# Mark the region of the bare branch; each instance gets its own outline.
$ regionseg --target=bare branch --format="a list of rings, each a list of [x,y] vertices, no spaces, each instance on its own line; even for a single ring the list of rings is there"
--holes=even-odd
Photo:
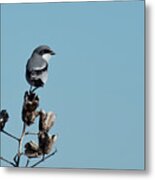
[[[20,158],[22,154],[22,145],[23,139],[25,135],[26,127],[26,123],[23,123],[23,128],[21,136],[19,140],[18,151],[17,155],[18,157],[16,162],[17,162],[16,166],[17,164],[17,168],[18,166],[19,168]]]
[[[28,157],[25,167],[28,167],[30,161]]]
[[[35,167],[46,160],[47,159],[54,155],[56,155],[54,154],[58,151],[57,150],[56,148],[55,151],[50,154],[49,155],[45,157],[44,155],[43,158],[34,164],[30,166],[31,168]]]
[[[19,138],[18,138],[10,133],[6,132],[8,131],[3,130],[0,132],[2,132],[6,135],[18,141],[19,141]]]
[[[2,160],[7,163],[15,167],[16,165],[12,162],[0,156],[0,160]]]
[[[39,133],[30,132],[26,132],[25,135],[38,135]]]

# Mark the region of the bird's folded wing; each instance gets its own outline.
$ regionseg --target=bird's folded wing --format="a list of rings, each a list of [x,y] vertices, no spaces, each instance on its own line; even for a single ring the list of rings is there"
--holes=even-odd
[[[41,56],[35,56],[31,57],[28,61],[27,65],[27,69],[29,72],[34,71],[39,71],[47,68],[48,66],[47,62],[43,59],[42,58]]]

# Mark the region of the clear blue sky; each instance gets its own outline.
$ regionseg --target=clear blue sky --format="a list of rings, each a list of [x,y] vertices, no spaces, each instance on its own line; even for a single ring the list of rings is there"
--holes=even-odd
[[[37,91],[40,98],[40,107],[48,111],[53,110],[57,115],[57,119],[54,127],[51,133],[58,133],[59,137],[56,146],[58,150],[57,154],[45,162],[40,165],[40,167],[90,168],[131,169],[144,169],[144,1],[132,1],[127,2],[56,3],[32,4],[2,4],[1,31],[2,29],[1,50],[1,108],[7,109],[10,115],[10,119],[5,129],[11,132],[17,136],[20,135],[22,126],[21,113],[24,92],[30,88],[25,79],[25,65],[34,48],[42,44],[47,44],[56,52],[56,56],[50,61],[48,82],[44,88]],[[9,159],[16,153],[17,143],[2,134],[1,151],[3,156]],[[36,130],[37,126],[33,124],[32,131]],[[3,167],[8,164],[2,162]],[[28,142],[28,138],[23,142]]]

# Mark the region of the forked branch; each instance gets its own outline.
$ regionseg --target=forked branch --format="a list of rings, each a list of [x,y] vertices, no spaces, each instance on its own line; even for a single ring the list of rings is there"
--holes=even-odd
[[[14,163],[2,157],[0,157],[0,161],[1,160],[15,167],[20,167],[20,162],[23,155],[27,157],[27,160],[25,164],[25,167],[31,167],[35,167],[46,160],[47,159],[54,155],[57,151],[57,149],[55,149],[50,155],[50,153],[53,149],[53,145],[57,139],[57,135],[51,135],[50,136],[49,131],[52,127],[54,125],[55,119],[56,118],[55,113],[51,112],[46,112],[43,110],[37,111],[37,109],[39,105],[39,97],[33,92],[27,92],[26,90],[24,97],[24,101],[23,105],[22,112],[23,127],[21,135],[19,138],[10,133],[5,130],[4,129],[5,125],[9,118],[9,116],[6,110],[4,110],[0,111],[0,132],[17,141],[18,143],[17,152],[13,159]],[[33,125],[36,121],[36,118],[39,116],[38,132],[32,132],[26,131],[27,126],[29,126]],[[24,138],[25,137],[29,135],[33,135],[37,136],[38,140],[38,144],[33,141],[28,142],[23,146],[23,142]],[[31,159],[38,158],[42,156],[42,159],[30,166],[29,166],[30,160]],[[22,147],[25,147],[25,148],[24,152]]]

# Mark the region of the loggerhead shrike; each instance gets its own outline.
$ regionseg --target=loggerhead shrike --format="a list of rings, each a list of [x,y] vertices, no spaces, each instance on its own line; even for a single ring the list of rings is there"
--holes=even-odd
[[[48,46],[44,45],[38,47],[33,51],[32,55],[28,61],[26,67],[26,78],[28,82],[30,85],[30,91],[33,92],[38,88],[41,87],[43,87],[46,82],[48,78],[48,62],[52,55],[56,55],[55,54]],[[34,88],[32,91],[32,86],[34,86]]]

